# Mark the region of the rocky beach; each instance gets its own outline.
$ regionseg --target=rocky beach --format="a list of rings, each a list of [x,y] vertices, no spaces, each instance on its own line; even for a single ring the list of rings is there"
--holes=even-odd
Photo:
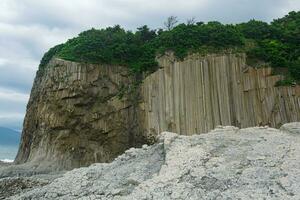
[[[187,136],[178,135],[174,133],[166,132],[162,133],[156,144],[150,146],[145,145],[141,148],[131,148],[111,163],[96,164],[66,172],[44,172],[34,171],[34,166],[28,165],[15,165],[1,164],[0,175],[0,193],[1,199],[21,200],[29,199],[38,200],[58,199],[62,200],[73,199],[101,199],[105,200],[136,199],[165,199],[250,199],[299,199],[300,183],[300,123],[290,123],[282,126],[279,130],[267,127],[257,127],[241,129],[230,126],[220,126],[206,134]]]

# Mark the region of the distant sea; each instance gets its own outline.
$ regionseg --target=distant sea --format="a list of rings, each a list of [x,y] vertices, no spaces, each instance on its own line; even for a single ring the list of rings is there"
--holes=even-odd
[[[0,145],[0,160],[4,162],[13,162],[16,156],[18,149],[18,145]]]
[[[0,127],[0,160],[6,162],[11,162],[15,159],[18,149],[21,135],[20,132],[9,128],[4,127]]]

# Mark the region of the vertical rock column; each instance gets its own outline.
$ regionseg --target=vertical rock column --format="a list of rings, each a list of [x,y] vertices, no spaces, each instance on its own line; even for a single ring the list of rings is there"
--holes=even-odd
[[[163,131],[173,131],[182,134],[197,134],[209,131],[219,125],[232,125],[240,127],[248,127],[262,125],[268,125],[274,127],[278,127],[284,123],[300,120],[300,87],[274,87],[275,83],[283,77],[279,76],[273,76],[270,68],[255,69],[246,65],[246,58],[245,54],[229,54],[219,55],[213,54],[205,56],[193,55],[186,58],[182,61],[177,61],[173,55],[164,56],[158,59],[161,67],[158,71],[146,77],[142,86],[142,93],[144,100],[143,108],[145,113],[144,126],[148,135],[156,135]]]
[[[36,163],[39,168],[52,169],[71,169],[77,167],[86,166],[95,162],[108,162],[112,160],[127,149],[133,146],[139,146],[145,143],[143,135],[141,133],[136,117],[137,108],[133,102],[131,97],[125,94],[123,98],[118,98],[121,90],[131,84],[133,79],[129,74],[127,68],[118,66],[79,64],[58,59],[53,59],[48,65],[44,72],[38,72],[35,80],[27,110],[20,148],[15,162],[19,164],[27,162]]]

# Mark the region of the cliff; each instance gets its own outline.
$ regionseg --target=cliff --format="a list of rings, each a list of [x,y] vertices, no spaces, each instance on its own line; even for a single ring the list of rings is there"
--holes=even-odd
[[[134,84],[136,78],[131,76],[127,68],[117,66],[82,64],[57,59],[53,59],[44,71],[38,72],[35,80],[30,99],[28,104],[20,148],[15,162],[19,164],[27,162],[36,163],[38,168],[55,169],[69,169],[84,166],[97,162],[109,162],[129,148],[140,146],[145,143],[151,143],[158,134],[163,131],[172,131],[183,135],[208,132],[218,125],[233,125],[239,127],[246,127],[260,125],[266,125],[277,127],[286,122],[296,121],[300,120],[299,108],[300,104],[299,93],[299,86],[293,87],[274,87],[274,83],[282,77],[273,75],[270,68],[254,69],[246,65],[246,58],[244,54],[211,55],[203,56],[195,55],[187,57],[184,61],[177,61],[171,54],[157,59],[161,68],[146,77],[138,89],[133,89],[133,93],[125,93],[124,98],[119,98],[123,90]]]
[[[35,163],[40,168],[51,169],[69,169],[86,165],[97,162],[109,162],[127,149],[133,146],[138,146],[146,143],[145,139],[142,137],[136,115],[137,112],[132,100],[126,95],[120,100],[119,94],[123,87],[130,84],[135,79],[129,73],[126,68],[119,66],[97,65],[75,63],[58,59],[53,59],[48,65],[44,72],[39,70],[35,79],[27,109],[19,152],[14,163],[18,164],[28,162]]]
[[[197,134],[209,131],[219,125],[233,125],[239,127],[264,126],[279,127],[284,123],[296,121],[300,121],[300,86],[288,86],[274,87],[275,83],[282,78],[280,75],[272,75],[272,68],[261,68],[257,69],[247,66],[246,61],[246,57],[244,54],[210,55],[206,56],[194,55],[187,58],[183,61],[177,61],[172,54],[158,59],[161,68],[156,72],[146,78],[142,87],[142,92],[144,99],[143,107],[145,112],[144,125],[149,134],[155,134],[165,131],[173,131],[184,135],[191,134]]]

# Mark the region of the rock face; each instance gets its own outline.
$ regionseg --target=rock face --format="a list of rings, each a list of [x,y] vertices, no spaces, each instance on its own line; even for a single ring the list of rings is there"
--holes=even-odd
[[[121,99],[118,97],[121,90],[133,81],[133,77],[130,76],[128,71],[125,67],[115,66],[81,64],[65,61],[58,59],[53,59],[49,64],[48,68],[44,72],[38,71],[28,104],[21,144],[15,161],[17,164],[28,162],[35,163],[39,168],[52,169],[69,169],[77,167],[84,166],[97,162],[108,162],[132,146],[137,146],[147,143],[142,135],[137,122],[137,111],[133,101],[126,95]]]
[[[203,56],[195,55],[188,57],[183,61],[176,61],[172,55],[162,57],[158,59],[161,69],[146,78],[142,87],[142,93],[144,97],[145,122],[144,126],[148,133],[155,135],[164,131],[170,131],[179,133],[183,135],[201,133],[211,130],[219,125],[231,125],[239,127],[247,127],[267,125],[273,127],[279,127],[283,124],[289,122],[300,121],[300,86],[290,87],[274,87],[275,83],[283,77],[272,74],[271,68],[263,68],[255,69],[246,65],[246,58],[245,54],[229,54],[227,55],[213,55]]]
[[[135,94],[125,95],[121,100],[118,96],[127,86],[132,85],[134,79],[125,67],[115,66],[80,64],[56,59],[52,60],[46,70],[37,74],[28,106],[25,120],[20,149],[16,159],[17,164],[28,162],[35,163],[38,168],[53,169],[70,169],[91,164],[97,162],[109,162],[129,148],[152,142],[160,132],[167,131],[176,132],[183,135],[203,133],[213,129],[219,125],[233,125],[239,127],[246,127],[262,125],[277,127],[287,122],[300,121],[300,87],[274,87],[277,80],[282,78],[278,76],[273,76],[270,68],[254,69],[246,66],[246,58],[244,54],[229,54],[227,55],[210,55],[203,57],[196,55],[188,57],[183,61],[177,61],[172,54],[159,58],[160,69],[146,77],[139,89],[135,89]]]
[[[130,200],[151,199],[155,200],[182,199],[268,199],[300,199],[300,123],[285,124],[280,130],[266,127],[259,127],[240,129],[232,126],[220,127],[206,134],[187,136],[183,136],[168,132],[161,135],[158,143],[151,146],[145,146],[139,149],[130,149],[110,164],[95,164],[87,168],[81,168],[69,172],[45,186],[11,198],[15,200],[36,199],[42,200],[55,199],[65,200],[70,199],[101,199]]]

